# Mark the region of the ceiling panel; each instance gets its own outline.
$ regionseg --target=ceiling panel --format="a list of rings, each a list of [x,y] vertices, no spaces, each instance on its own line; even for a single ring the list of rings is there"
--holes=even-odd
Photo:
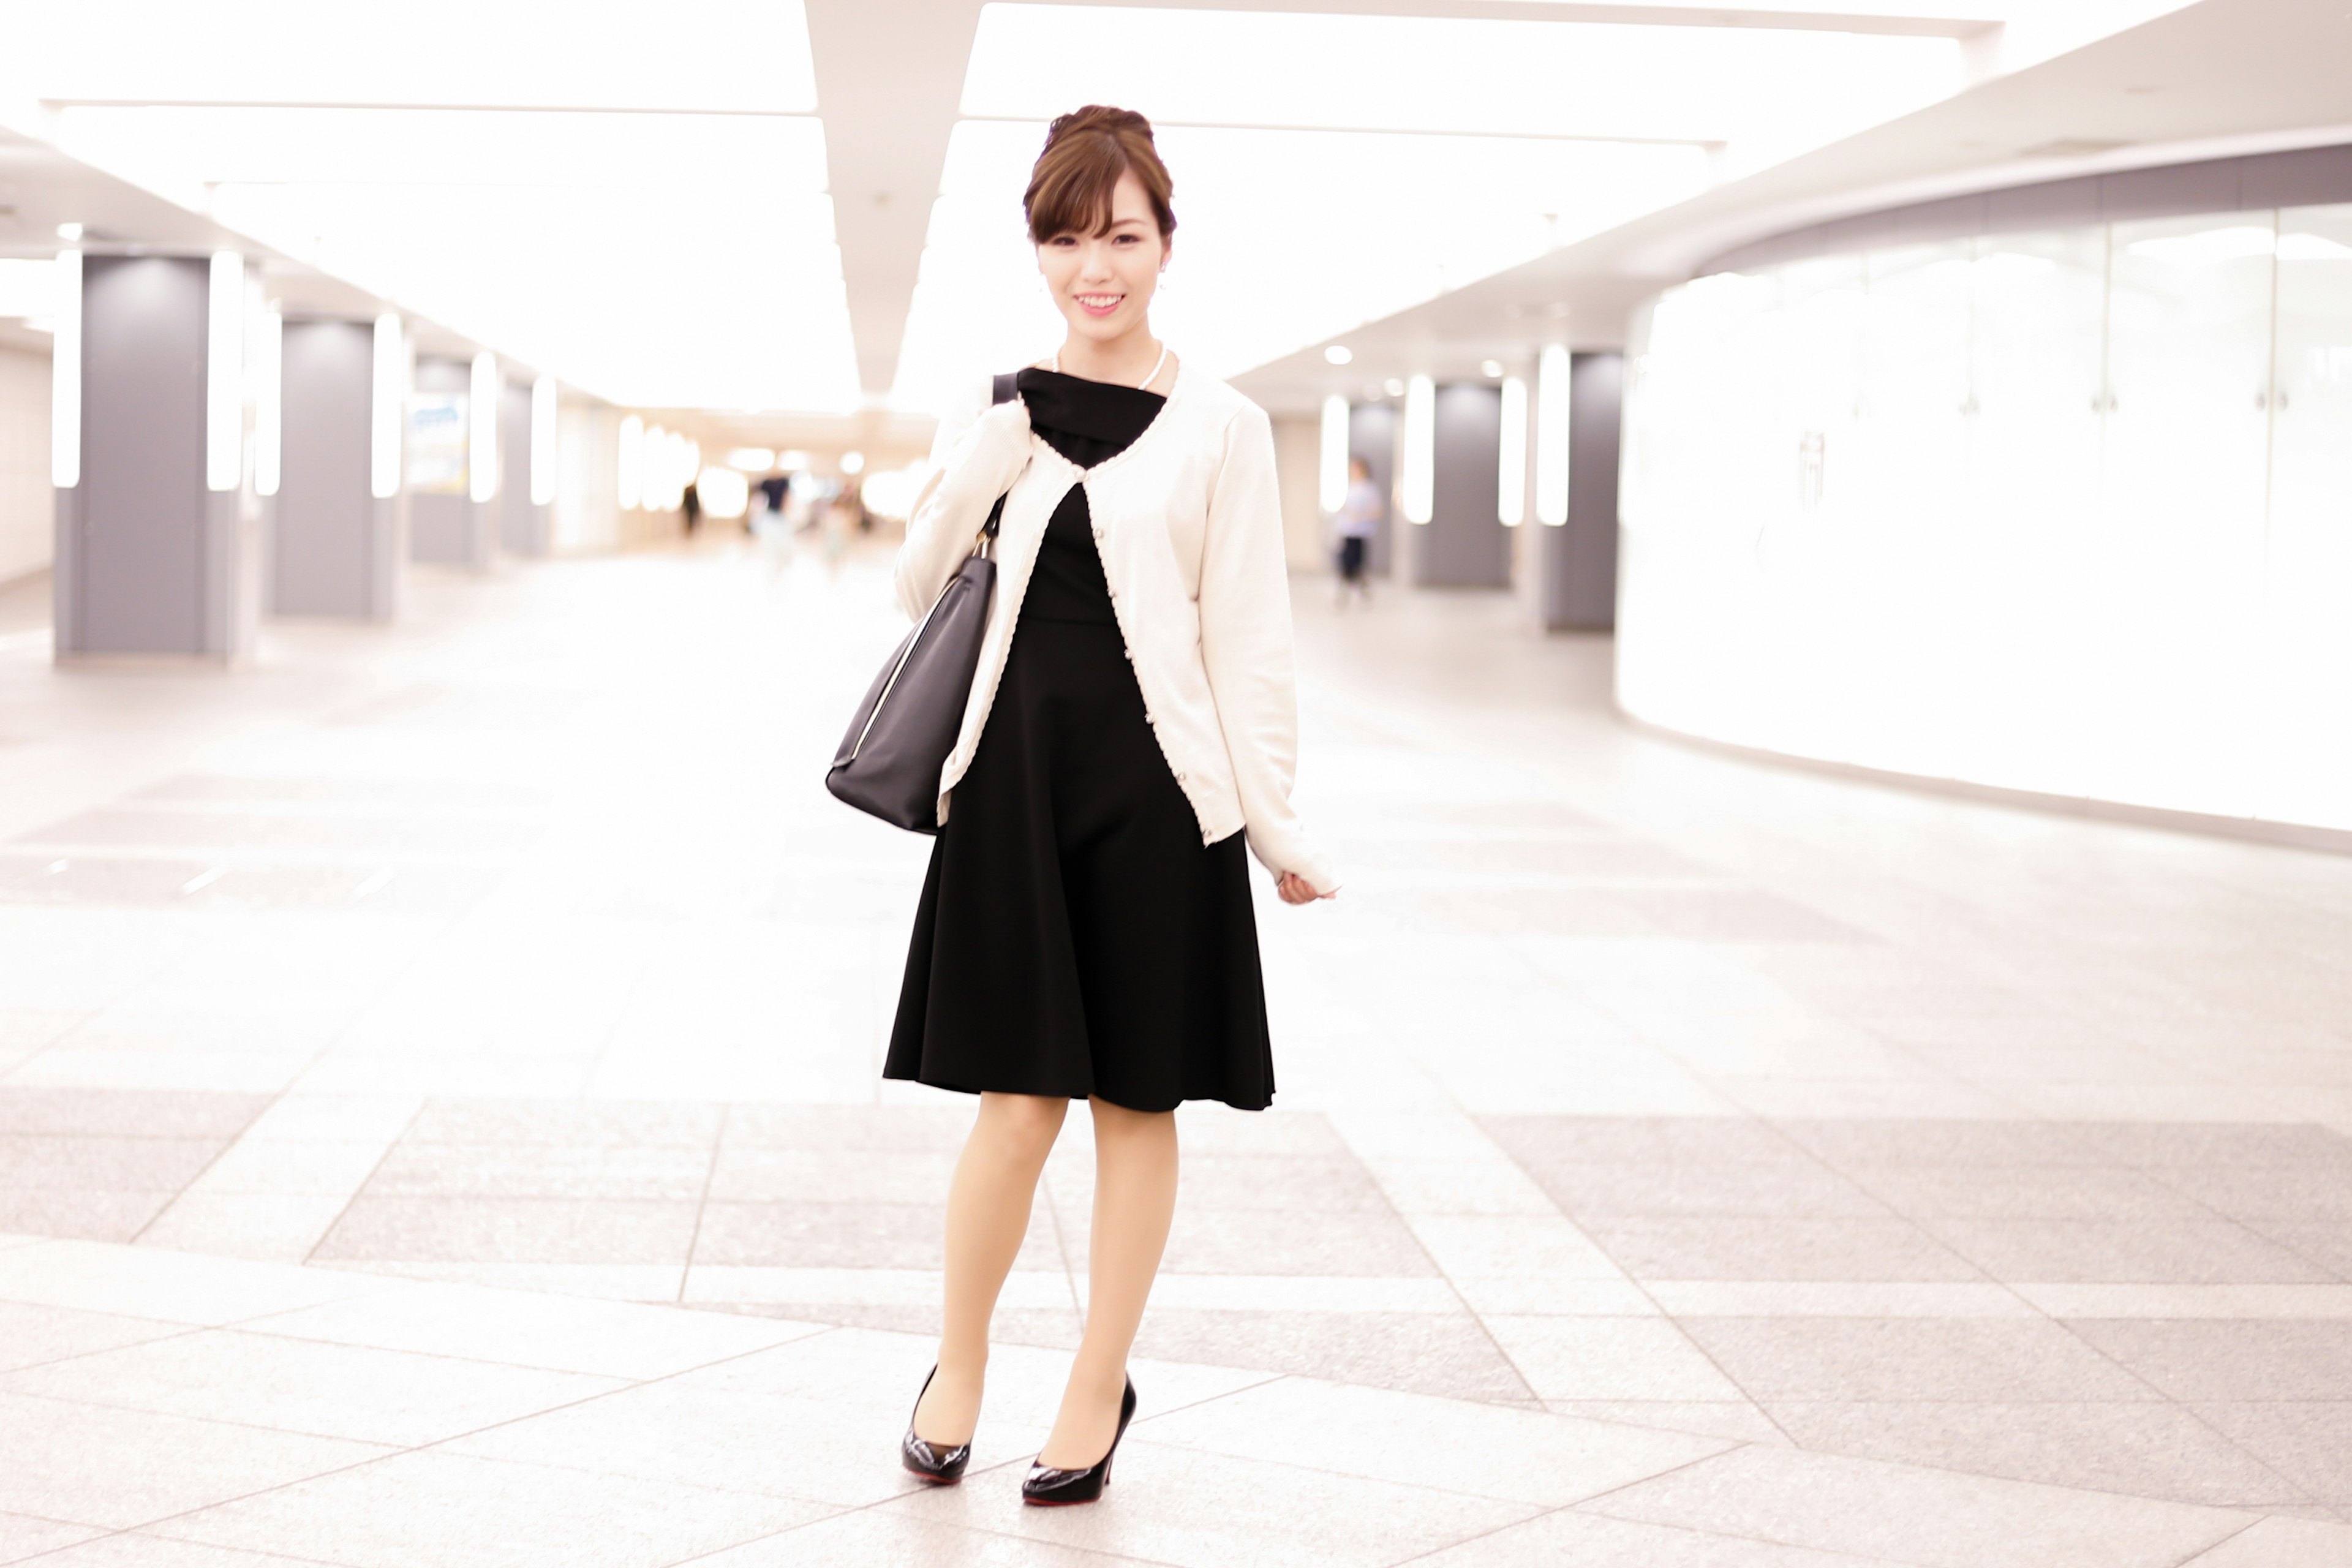
[[[1488,134],[1810,145],[1956,92],[1964,83],[1963,48],[1955,38],[1805,30],[1035,5],[990,4],[982,11],[961,106],[968,116],[1045,119],[1087,101],[1131,106],[1165,123],[1429,131]]]
[[[74,0],[8,6],[8,61],[0,61],[0,79],[42,99],[64,101],[465,105],[807,113],[817,107],[803,0],[670,0],[656,11],[608,0]]]
[[[1166,283],[1154,307],[1154,326],[1195,367],[1223,377],[1523,261],[1705,187],[1709,159],[1699,147],[1458,136],[1174,126],[1157,134],[1174,177],[1179,227]],[[904,408],[943,408],[961,399],[983,376],[1049,353],[1063,336],[1060,318],[1044,294],[1019,204],[1045,129],[1040,122],[964,121],[954,129],[892,401]]]
[[[92,4],[28,8],[35,50],[0,62],[0,79],[47,102],[43,127],[61,151],[584,391],[620,404],[839,413],[860,402],[845,303],[804,18],[798,0],[683,0],[659,16],[598,3],[557,9],[509,0],[404,3]]]
[[[1964,46],[1953,37],[1814,29],[1131,7],[992,3],[982,10],[939,200],[932,217],[893,400],[902,407],[944,406],[981,375],[1049,351],[1061,329],[1037,282],[1017,203],[1048,117],[1085,102],[1119,103],[1150,115],[1176,180],[1181,231],[1154,323],[1198,366],[1228,376],[1693,195],[1727,175],[1840,137],[1955,93],[1965,84]],[[1890,15],[1920,12],[1890,0]]]
[[[700,186],[730,177],[746,178],[742,195],[757,201],[779,192],[822,192],[827,182],[822,123],[813,118],[728,114],[208,107],[66,108],[58,115],[58,145],[71,155],[121,168],[142,168],[152,180],[204,183],[643,187],[685,179]]]
[[[820,121],[805,117],[405,110],[75,107],[60,116],[60,145],[68,153],[202,209],[225,226],[604,398],[625,405],[842,411],[858,402]]]

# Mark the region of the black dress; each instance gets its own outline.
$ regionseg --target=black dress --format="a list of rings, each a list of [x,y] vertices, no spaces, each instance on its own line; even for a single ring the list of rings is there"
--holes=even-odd
[[[1158,744],[1112,607],[1083,487],[1075,484],[1054,510],[1018,617],[1002,680],[969,770],[955,789],[921,893],[884,1075],[955,1090],[1102,1099],[1136,1110],[1162,1111],[1196,1098],[1257,1110],[1271,1102],[1274,1081],[1255,923],[1242,835],[1203,847],[1197,817]],[[1017,377],[1034,430],[1073,463],[1088,468],[1125,449],[1150,425],[1166,400],[1151,393],[1031,369]]]

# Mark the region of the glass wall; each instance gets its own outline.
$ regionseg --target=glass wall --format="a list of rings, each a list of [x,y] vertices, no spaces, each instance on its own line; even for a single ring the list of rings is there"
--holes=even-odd
[[[1638,317],[1628,357],[1619,695],[1628,710],[1655,723],[1742,744],[1919,774],[2181,810],[2352,828],[2352,206],[2158,220],[1887,248],[1699,279],[1658,297]]]

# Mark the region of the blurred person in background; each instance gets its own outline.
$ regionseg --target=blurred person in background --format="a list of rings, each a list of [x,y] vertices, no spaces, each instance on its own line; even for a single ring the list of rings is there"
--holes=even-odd
[[[1351,593],[1369,603],[1369,584],[1366,573],[1369,552],[1383,511],[1380,492],[1372,483],[1369,463],[1361,457],[1351,457],[1349,465],[1349,481],[1342,505],[1334,517],[1333,528],[1337,544],[1338,601],[1343,607]]]
[[[796,536],[821,527],[824,505],[830,494],[824,480],[812,472],[801,469],[789,478],[784,511],[784,521],[788,531]]]
[[[777,580],[788,567],[792,552],[792,536],[784,513],[789,481],[784,475],[772,475],[761,479],[754,489],[752,503],[747,513],[747,523],[760,554],[768,565],[770,582]]]
[[[1092,106],[1055,120],[1023,202],[1042,273],[1068,329],[1059,353],[1013,378],[1019,395],[942,432],[943,464],[915,507],[895,574],[901,607],[920,617],[967,556],[997,497],[1004,497],[995,593],[962,731],[941,778],[941,828],[922,892],[885,1074],[980,1096],[978,1114],[950,1186],[941,1342],[901,1446],[905,1468],[935,1484],[961,1479],[982,1405],[992,1309],[1027,1230],[1035,1185],[1073,1099],[1090,1104],[1097,1157],[1087,1322],[1054,1425],[1022,1489],[1025,1502],[1054,1506],[1098,1499],[1138,1397],[1125,1370],[1171,1224],[1178,1183],[1177,1105],[1191,1099],[1264,1110],[1274,1094],[1273,1063],[1244,837],[1287,904],[1332,896],[1337,879],[1290,808],[1297,732],[1292,636],[1271,429],[1265,413],[1228,386],[1177,363],[1147,317],[1174,229],[1171,181],[1140,114]]]
[[[854,535],[868,526],[857,483],[846,480],[838,486],[824,506],[823,513],[824,554],[828,569],[837,573]]]

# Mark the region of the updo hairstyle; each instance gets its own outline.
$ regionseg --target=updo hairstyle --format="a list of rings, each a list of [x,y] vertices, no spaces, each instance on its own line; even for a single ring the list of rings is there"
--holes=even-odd
[[[1064,234],[1097,235],[1109,229],[1114,189],[1123,174],[1133,172],[1144,190],[1164,241],[1177,226],[1171,205],[1172,180],[1157,153],[1150,122],[1139,112],[1091,104],[1054,119],[1023,200],[1032,243],[1040,244]]]

